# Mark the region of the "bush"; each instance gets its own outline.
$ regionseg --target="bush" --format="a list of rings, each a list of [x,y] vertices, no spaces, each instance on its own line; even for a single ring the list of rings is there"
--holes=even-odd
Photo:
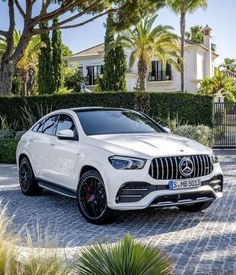
[[[16,149],[18,141],[17,141],[14,139],[7,139],[3,140],[0,140],[0,163],[9,163],[13,164],[16,163]]]
[[[14,138],[15,133],[14,132],[13,130],[9,129],[0,129],[0,140],[6,140],[4,139]]]
[[[194,125],[203,124],[212,127],[213,123],[213,106],[212,97],[210,96],[197,95],[184,93],[148,92],[102,92],[104,93],[80,94],[64,94],[60,95],[56,94],[52,95],[23,97],[0,97],[0,115],[5,114],[9,122],[10,123],[18,120],[18,130],[23,130],[23,123],[21,119],[22,108],[25,106],[29,107],[33,114],[38,118],[37,106],[52,106],[52,110],[75,107],[90,106],[118,107],[138,110],[146,113],[155,118],[168,119],[168,114],[172,120],[175,117],[177,113],[182,120],[188,122],[188,124]]]
[[[168,258],[159,251],[153,247],[148,246],[134,241],[132,237],[128,235],[120,243],[113,245],[108,244],[102,245],[96,245],[89,248],[85,248],[80,257],[78,257],[77,264],[75,263],[76,268],[77,266],[78,273],[76,274],[87,275],[95,274],[97,275],[101,275],[105,274],[110,275],[114,274],[119,275],[135,275],[140,274],[144,275],[169,274],[173,274],[172,271],[171,264]]]
[[[180,119],[178,113],[177,113],[174,118],[171,118],[169,113],[168,116],[166,119],[160,119],[160,123],[158,119],[155,119],[162,125],[168,127],[171,131],[171,132],[175,133],[178,127],[183,125],[187,125],[189,123],[182,121],[184,120]]]
[[[7,211],[7,207],[1,208],[1,201],[0,204],[0,273],[1,275],[8,274],[18,274],[18,267],[16,259],[17,255],[16,246],[14,246],[18,243],[17,237],[9,232],[9,227],[11,226],[12,220],[8,218],[6,213]]]
[[[11,228],[11,224],[12,220],[8,218],[6,213],[8,209],[5,207],[1,208],[1,201],[0,204],[0,275],[41,275],[66,275],[73,274],[71,266],[60,257],[57,250],[48,242],[48,240],[41,239],[41,236],[38,236],[37,243],[33,244],[32,239],[28,232],[27,236],[26,245],[27,251],[23,254],[21,249],[19,249],[20,240],[18,234],[12,233]],[[41,247],[40,244],[43,240],[45,247]]]
[[[206,146],[211,147],[212,147],[213,143],[213,130],[210,128],[206,126],[202,125],[195,126],[191,125],[182,125],[184,126],[180,126],[177,128],[175,133],[181,136],[183,136],[194,140]]]
[[[17,131],[15,135],[15,140],[18,141],[20,140],[22,136],[27,132],[25,131]]]

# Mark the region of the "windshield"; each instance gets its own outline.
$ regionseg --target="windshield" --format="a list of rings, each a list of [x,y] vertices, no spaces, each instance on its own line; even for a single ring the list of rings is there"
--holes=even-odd
[[[95,110],[91,111],[78,111],[76,112],[81,124],[84,131],[87,135],[95,135],[112,134],[135,133],[158,133],[162,132],[158,125],[153,122],[141,114],[135,112],[123,110]]]

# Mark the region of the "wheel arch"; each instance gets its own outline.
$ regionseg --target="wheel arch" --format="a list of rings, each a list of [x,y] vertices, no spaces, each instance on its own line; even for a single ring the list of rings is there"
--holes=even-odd
[[[81,167],[79,175],[77,189],[81,178],[84,173],[90,170],[93,170],[98,172],[102,178],[103,179],[103,183],[105,187],[107,198],[109,202],[110,197],[109,196],[109,189],[107,185],[107,177],[105,171],[98,165],[94,165],[94,163],[88,163],[86,164]]]
[[[33,165],[32,167],[32,163],[31,159],[27,153],[25,152],[21,152],[23,153],[20,153],[17,160],[18,166],[19,169],[20,167],[20,163],[21,161],[24,157],[28,159],[31,165],[33,172],[35,173]]]
[[[91,165],[85,165],[81,168],[79,176],[79,180],[80,180],[83,174],[90,170],[92,170],[96,171],[102,176],[101,172],[95,167]]]
[[[26,157],[28,160],[29,158],[25,153],[21,153],[18,158],[18,162],[20,163],[23,158]]]

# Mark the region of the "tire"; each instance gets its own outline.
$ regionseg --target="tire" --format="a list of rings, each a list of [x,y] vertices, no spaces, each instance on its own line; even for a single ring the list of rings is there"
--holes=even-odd
[[[31,196],[41,194],[42,190],[42,188],[40,188],[35,178],[33,170],[29,160],[25,157],[20,161],[19,170],[19,181],[21,190],[24,195]]]
[[[194,212],[198,212],[206,209],[212,205],[210,204],[214,203],[211,201],[210,202],[206,202],[196,203],[192,205],[181,205],[177,207],[182,211]]]
[[[114,219],[114,211],[110,209],[107,205],[107,198],[105,188],[102,177],[97,171],[93,170],[89,170],[83,174],[79,182],[77,190],[77,197],[78,205],[81,215],[90,223],[99,225],[104,224],[111,223]]]

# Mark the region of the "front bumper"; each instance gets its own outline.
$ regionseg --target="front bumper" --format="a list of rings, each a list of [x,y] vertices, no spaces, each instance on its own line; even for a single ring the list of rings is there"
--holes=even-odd
[[[212,173],[199,179],[201,179],[201,186],[196,188],[173,190],[169,190],[168,180],[156,180],[149,176],[147,171],[144,169],[137,171],[119,171],[121,175],[117,175],[112,182],[108,186],[108,204],[111,209],[122,210],[129,210],[144,209],[150,207],[159,207],[192,204],[200,202],[212,201],[222,196],[223,186],[223,176],[221,168],[219,164],[215,164]],[[117,169],[116,172],[118,174]]]

